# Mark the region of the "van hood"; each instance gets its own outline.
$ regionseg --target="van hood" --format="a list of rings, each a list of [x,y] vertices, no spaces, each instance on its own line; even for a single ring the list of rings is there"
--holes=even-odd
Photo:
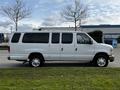
[[[113,49],[112,45],[101,43],[98,44],[104,47]]]

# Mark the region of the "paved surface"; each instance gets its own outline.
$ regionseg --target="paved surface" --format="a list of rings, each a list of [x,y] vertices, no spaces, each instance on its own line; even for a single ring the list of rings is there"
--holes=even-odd
[[[8,51],[4,50],[0,50],[0,68],[6,68],[21,67],[29,67],[28,63],[24,64],[22,64],[22,62],[13,61],[9,61],[7,58],[8,54]],[[88,64],[82,64],[75,62],[68,63],[64,62],[59,62],[61,63],[57,62],[46,62],[45,66],[43,67],[92,67]],[[110,62],[108,66],[109,67],[120,67],[120,48],[116,48],[115,50],[114,48],[115,61],[114,62]]]
[[[8,46],[8,43],[0,43],[0,46]]]
[[[110,63],[109,62],[109,67],[120,67],[120,46],[119,48],[115,48],[113,54],[114,52],[115,57],[115,61]]]

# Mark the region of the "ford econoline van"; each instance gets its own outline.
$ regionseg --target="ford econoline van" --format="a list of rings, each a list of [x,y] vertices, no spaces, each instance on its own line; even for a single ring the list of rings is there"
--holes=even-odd
[[[79,31],[34,31],[32,32],[17,32],[13,33],[11,38],[9,42],[9,54],[10,52],[8,59],[11,60],[24,61],[29,62],[30,65],[34,67],[38,67],[43,65],[45,62],[46,61],[78,61],[82,63],[92,62],[95,65],[99,67],[105,67],[107,66],[109,62],[113,62],[114,60],[113,51],[113,47],[109,45],[100,43],[98,43],[91,38],[87,33]]]

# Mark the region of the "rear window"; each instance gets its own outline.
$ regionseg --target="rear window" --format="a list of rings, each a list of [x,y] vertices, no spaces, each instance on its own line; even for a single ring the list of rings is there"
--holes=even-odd
[[[22,42],[25,43],[48,43],[49,41],[49,33],[27,33],[25,34],[24,34]]]
[[[11,42],[14,43],[18,43],[19,42],[20,36],[22,34],[18,33],[15,33],[12,38]]]

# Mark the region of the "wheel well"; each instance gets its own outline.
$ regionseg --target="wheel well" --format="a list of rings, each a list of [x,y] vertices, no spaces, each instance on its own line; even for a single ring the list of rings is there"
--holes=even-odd
[[[31,53],[28,57],[28,59],[32,58],[34,56],[40,56],[44,61],[44,58],[42,54],[41,53],[33,52],[35,53]]]
[[[109,58],[108,54],[104,52],[100,52],[95,55],[93,60],[95,60],[96,57],[100,55],[103,55],[107,57],[108,58]]]

